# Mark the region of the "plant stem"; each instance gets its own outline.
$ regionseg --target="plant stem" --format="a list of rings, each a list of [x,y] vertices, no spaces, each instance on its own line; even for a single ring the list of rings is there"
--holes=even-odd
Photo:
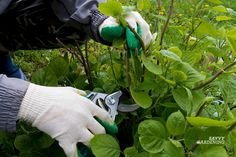
[[[171,0],[171,3],[169,13],[166,21],[161,34],[160,43],[160,49],[162,49],[164,36],[168,26],[171,16],[173,12],[174,4],[174,0]]]
[[[230,132],[231,131],[236,127],[236,122],[235,122],[226,130]]]
[[[132,28],[127,22],[127,25],[128,27],[135,36],[137,38],[141,44],[142,49],[145,54],[145,45],[142,39],[135,30],[136,29]]]
[[[222,74],[223,72],[232,67],[235,65],[236,65],[236,61],[233,62],[229,64],[224,68],[220,70],[209,79],[208,80],[193,88],[192,90],[197,90],[202,88],[206,86],[212,82]]]
[[[57,37],[56,39],[60,45],[64,48],[70,53],[76,57],[81,63],[81,65],[82,63],[84,67],[84,63],[82,59],[78,56],[78,54],[71,49],[60,41]]]
[[[195,149],[196,151],[196,149],[199,145],[195,143],[196,144],[193,144],[189,151],[189,152],[193,152]]]
[[[126,46],[127,47],[126,50],[126,57],[125,55],[126,59],[126,75],[128,86],[130,89],[131,83],[129,72],[130,71],[129,68],[129,49],[127,43]]]
[[[191,36],[199,27],[202,23],[202,21],[200,22],[199,23],[194,29],[194,26],[192,26],[192,30],[191,31],[185,39],[186,46],[185,49],[187,49],[189,41],[189,40]]]
[[[113,75],[117,83],[117,80],[114,69],[113,64],[112,56],[110,48],[108,48],[109,55],[110,57],[111,67]]]
[[[91,88],[95,87],[94,86],[93,80],[91,72],[90,65],[88,57],[88,49],[87,40],[85,43],[85,56],[87,68],[88,80]]]
[[[197,112],[195,116],[196,116],[196,117],[200,115],[204,108],[206,104],[206,103],[207,102],[203,103]]]

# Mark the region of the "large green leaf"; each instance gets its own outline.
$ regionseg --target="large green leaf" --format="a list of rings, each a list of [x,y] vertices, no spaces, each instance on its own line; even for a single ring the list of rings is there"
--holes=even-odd
[[[178,89],[174,89],[172,92],[174,99],[180,108],[184,110],[185,111],[190,112],[192,108],[192,106],[191,102],[192,102],[191,98],[188,93],[186,89],[187,88],[176,88]]]
[[[161,152],[164,148],[164,146],[166,138],[166,132],[165,128],[161,122],[153,120],[145,120],[139,124],[138,130],[139,138],[140,143],[144,150],[151,153],[156,153]]]
[[[120,149],[119,145],[115,139],[110,135],[100,134],[102,135],[95,135],[95,136],[91,141],[91,147],[92,151],[96,157],[119,157],[120,155]]]
[[[185,127],[185,119],[183,115],[180,111],[179,111],[172,113],[168,118],[166,124],[166,126],[168,130],[171,133],[169,134],[176,135],[180,135],[184,133]]]
[[[117,17],[121,15],[123,11],[122,6],[123,5],[119,2],[115,0],[109,0],[105,3],[100,3],[99,6],[99,11],[104,14],[110,16]]]
[[[228,157],[228,155],[224,147],[220,146],[211,146],[207,147],[200,147],[190,156],[193,157]]]
[[[150,157],[184,157],[184,153],[181,149],[176,147],[176,146],[171,143],[173,142],[167,141],[166,141],[164,145],[164,150],[162,152],[155,154],[151,154]]]
[[[235,120],[224,121],[220,121],[204,117],[187,117],[187,121],[192,125],[197,127],[201,126],[216,127],[224,127],[231,126],[234,122],[235,124]]]
[[[198,28],[197,27],[196,33],[201,36],[206,36],[206,35],[214,37],[217,37],[219,35],[217,30],[216,29],[212,24],[207,22],[208,21],[202,21],[202,22]]]
[[[143,55],[142,56],[142,60],[144,65],[147,69],[149,71],[154,74],[158,75],[162,74],[162,71],[160,66],[156,64],[155,64],[149,60]]]
[[[152,100],[150,96],[145,92],[137,92],[132,88],[130,88],[131,95],[136,103],[143,108],[147,108],[151,106],[152,104]]]
[[[201,74],[196,70],[189,64],[187,63],[183,63],[183,65],[181,69],[179,70],[183,70],[187,76],[187,80],[182,82],[187,86],[191,86],[200,81],[204,80],[205,78],[205,76]]]

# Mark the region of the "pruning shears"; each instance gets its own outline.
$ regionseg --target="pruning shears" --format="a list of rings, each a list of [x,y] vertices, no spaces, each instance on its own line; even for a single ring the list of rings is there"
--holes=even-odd
[[[109,94],[94,92],[90,92],[86,97],[92,101],[98,106],[103,109],[107,111],[114,122],[116,117],[118,114],[118,112],[124,112],[122,113],[132,112],[138,109],[139,107],[139,105],[135,104],[127,104],[121,103],[130,97],[128,91],[124,90],[119,90],[119,91]],[[106,132],[107,133],[113,135],[117,133],[118,132],[118,128],[116,124],[115,123],[113,124],[112,125],[100,119],[96,118],[97,121],[105,128]],[[78,151],[77,150],[78,157],[89,157],[93,156],[90,149],[84,145],[83,144],[79,144],[77,145]]]

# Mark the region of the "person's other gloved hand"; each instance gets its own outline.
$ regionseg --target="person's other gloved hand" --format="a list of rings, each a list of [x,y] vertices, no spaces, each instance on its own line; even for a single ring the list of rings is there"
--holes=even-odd
[[[106,19],[99,27],[100,36],[105,40],[111,42],[112,42],[116,39],[121,38],[125,33],[128,46],[131,51],[131,54],[132,56],[136,48],[139,50],[141,48],[141,44],[139,41],[131,31],[128,27],[124,28],[119,24],[115,18],[111,17],[110,17]],[[151,32],[150,33],[150,28],[146,21],[141,17],[141,15],[137,12],[132,11],[125,19],[128,24],[133,28],[134,28],[137,33],[139,34],[143,41],[145,47],[148,47],[150,43],[153,39],[153,36]]]
[[[108,113],[104,110],[100,108],[91,101],[82,95],[85,95],[86,93],[80,90],[70,87],[47,87],[36,85],[31,83],[22,102],[18,116],[18,118],[26,121],[30,123],[35,127],[49,135],[59,141],[59,145],[63,148],[65,152],[68,157],[73,157],[77,156],[76,145],[79,141],[87,145],[88,145],[92,137],[96,134],[104,134],[105,130],[94,118],[94,116],[99,118],[109,123],[113,123]]]

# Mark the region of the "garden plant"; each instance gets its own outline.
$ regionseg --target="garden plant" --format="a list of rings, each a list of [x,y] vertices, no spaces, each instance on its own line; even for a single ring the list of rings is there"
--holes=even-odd
[[[112,48],[90,41],[76,47],[65,45],[59,40],[57,41],[65,48],[55,50],[45,51],[41,50],[37,53],[22,51],[13,54],[14,61],[26,72],[28,79],[37,84],[51,86],[71,86],[85,90],[107,93],[111,93],[121,89],[128,89],[131,96],[130,102],[138,104],[140,108],[132,113],[119,113],[115,121],[120,131],[115,135],[96,135],[89,145],[95,157],[117,157],[122,156],[131,157],[236,157],[236,59],[236,0],[134,0],[124,1],[108,0],[108,2],[99,4],[99,11],[109,16],[116,17],[124,27],[131,27],[123,20],[129,11],[138,10],[148,22],[154,35],[154,39],[149,47],[142,46],[143,41],[134,30],[130,28],[141,43],[140,49],[136,49],[132,54],[127,47],[125,39],[114,41]],[[65,157],[63,150],[59,147],[58,143],[45,134],[19,121],[17,133],[8,133],[0,132],[0,156],[15,157]]]

